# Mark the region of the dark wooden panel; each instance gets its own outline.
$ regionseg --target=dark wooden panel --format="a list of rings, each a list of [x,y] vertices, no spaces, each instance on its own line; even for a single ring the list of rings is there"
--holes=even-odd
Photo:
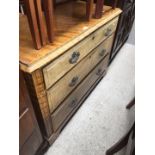
[[[20,100],[19,105],[19,115],[21,115],[24,111],[25,109],[26,111],[27,106],[25,100],[23,99],[25,99],[23,95],[25,94],[23,93],[20,94],[19,97],[19,102]],[[21,92],[23,91],[21,87],[20,92]]]
[[[40,132],[35,116],[31,103],[27,89],[25,83],[22,73],[23,72],[20,72],[19,89],[19,126],[19,146],[20,152],[19,150],[20,155],[34,155],[35,153],[38,149],[42,143],[43,141],[43,139]]]
[[[118,7],[122,9],[122,10],[126,10],[128,8],[132,6],[135,1],[136,0],[117,0],[116,8],[117,7]],[[114,0],[105,0],[104,4],[107,5],[111,6],[114,2]]]
[[[22,146],[29,137],[29,135],[30,137],[35,128],[34,123],[32,119],[32,117],[29,109],[27,107],[26,110],[22,113],[24,114],[21,114],[19,122],[19,136],[20,140],[19,138],[20,143],[20,147]]]
[[[134,21],[135,17],[135,0],[118,0],[118,2],[116,6],[122,9],[123,11],[121,15],[118,23],[117,30],[116,32],[114,41],[111,54],[110,58],[110,62],[111,62],[120,49],[124,44],[128,38]],[[112,5],[113,0],[105,0],[105,4],[108,5]]]

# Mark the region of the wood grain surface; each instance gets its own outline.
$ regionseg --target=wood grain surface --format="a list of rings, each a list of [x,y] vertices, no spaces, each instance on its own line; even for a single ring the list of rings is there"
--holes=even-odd
[[[102,17],[103,13],[103,10],[104,0],[96,0],[96,4],[95,15],[94,14],[95,18],[97,18],[98,19]]]
[[[50,116],[49,105],[47,99],[46,92],[43,79],[43,75],[41,70],[37,70],[31,74],[26,73],[24,74],[27,84],[29,90],[32,103],[37,114],[37,118],[39,123],[39,125],[45,137],[49,137],[52,133],[52,124]]]
[[[47,35],[46,28],[43,15],[42,9],[41,0],[35,0],[34,3],[36,7],[34,8],[36,8],[36,12],[38,24],[40,34],[41,42],[42,46],[46,45],[47,41],[48,43],[47,39]]]
[[[86,17],[88,21],[92,18],[93,12],[93,5],[94,1],[92,0],[87,0],[86,3]]]
[[[106,50],[105,54],[109,53],[111,50],[112,45],[113,41],[114,35],[113,35],[101,44],[88,55],[76,66],[61,79],[52,87],[47,91],[47,94],[50,108],[50,112],[52,113],[71,91],[80,83],[83,79],[93,68],[100,60],[104,58],[105,55],[100,55],[100,51],[101,53],[104,48]],[[75,78],[79,78],[74,83],[73,82],[73,78],[74,80]],[[70,83],[73,83],[74,85],[70,86]]]
[[[89,89],[99,77],[100,76],[101,76],[106,69],[109,61],[109,55],[107,55],[97,66],[82,82],[70,95],[63,103],[51,116],[53,124],[53,127],[54,133],[63,122],[73,109],[77,107],[78,104],[81,99],[86,93]]]
[[[60,5],[56,8],[54,13],[55,17],[55,41],[52,43],[50,43],[39,50],[34,49],[28,24],[27,19],[25,16],[20,16],[20,68],[25,71],[28,72],[32,72],[37,69],[48,63],[58,57],[62,54],[67,50],[83,39],[90,34],[105,24],[109,21],[118,16],[121,12],[121,10],[117,8],[115,9],[111,9],[111,7],[104,6],[104,10],[105,10],[104,16],[100,19],[91,19],[89,22],[85,20],[85,2],[71,2],[61,5]]]
[[[31,34],[30,37],[32,36],[32,44],[34,44],[33,48],[35,47],[36,49],[40,49],[42,47],[41,42],[40,34],[39,31],[39,27],[37,21],[37,13],[36,15],[34,0],[25,0],[24,3],[26,7],[25,6],[27,15],[28,23],[30,25],[27,25],[30,29]],[[24,17],[24,15],[23,15],[19,17]]]
[[[118,19],[116,18],[109,23],[99,29],[92,34],[90,35],[82,41],[62,55],[59,58],[52,62],[50,64],[43,68],[45,83],[47,89],[51,86],[61,77],[66,73],[72,68],[81,60],[92,50],[107,38],[109,36],[105,36],[107,29],[111,29],[111,31],[109,35],[111,35],[116,29]],[[72,57],[72,55],[76,52],[80,53],[79,54],[79,56],[76,62],[77,63],[70,63],[69,61]]]
[[[22,155],[34,155],[43,143],[43,138],[40,131],[34,110],[32,106],[32,103],[30,99],[29,93],[27,89],[24,77],[22,72],[20,70],[19,72],[19,154]]]

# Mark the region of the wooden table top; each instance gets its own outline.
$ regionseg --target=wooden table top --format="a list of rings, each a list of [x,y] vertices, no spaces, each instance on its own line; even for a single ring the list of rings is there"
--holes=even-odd
[[[113,9],[110,8],[112,7],[104,6],[104,14],[102,18],[98,19],[92,19],[88,22],[85,18],[85,2],[72,2],[68,3],[65,3],[61,5],[58,6],[55,10],[55,41],[52,43],[50,43],[43,47],[39,50],[36,50],[33,45],[33,43],[30,32],[26,16],[24,15],[20,15],[19,19],[20,23],[19,44],[19,54],[20,68],[25,71],[30,73],[41,67],[49,62],[53,60],[62,54],[67,50],[73,46],[88,35],[109,21],[117,16],[122,12],[121,10],[117,8],[113,10]]]

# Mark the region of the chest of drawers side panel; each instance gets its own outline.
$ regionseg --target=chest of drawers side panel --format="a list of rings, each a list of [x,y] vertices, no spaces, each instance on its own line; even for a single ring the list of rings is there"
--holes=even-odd
[[[39,125],[45,137],[50,137],[52,133],[52,123],[50,115],[49,106],[47,99],[47,97],[44,82],[43,75],[41,69],[39,69],[30,74],[26,73],[24,74],[30,95],[35,111],[37,115],[37,120],[38,118]]]

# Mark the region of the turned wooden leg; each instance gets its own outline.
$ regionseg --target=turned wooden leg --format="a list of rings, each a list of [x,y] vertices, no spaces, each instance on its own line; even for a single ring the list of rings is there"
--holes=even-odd
[[[30,29],[31,33],[35,48],[38,49],[42,48],[41,47],[41,41],[40,37],[39,30],[37,22],[37,17],[36,15],[34,1],[32,0],[24,0],[26,11],[27,16]]]
[[[126,109],[130,109],[135,103],[135,97],[126,107]]]
[[[127,134],[119,141],[113,146],[108,150],[106,151],[106,155],[113,155],[117,152],[121,150],[121,149],[127,145],[129,136],[130,134],[130,132]]]
[[[53,42],[54,38],[54,17],[53,4],[53,0],[43,0],[43,3],[45,15],[47,28],[48,37],[50,42]]]
[[[88,21],[91,19],[93,10],[93,5],[94,1],[92,0],[87,0],[86,3],[86,17]]]
[[[119,151],[128,144],[128,140],[130,136],[131,133],[134,132],[135,128],[135,122],[133,125],[126,135],[123,137],[114,145],[109,149],[106,151],[106,155],[113,155]]]
[[[45,24],[43,20],[43,15],[41,3],[41,0],[35,0],[35,4],[36,12],[38,23],[39,30],[41,39],[41,42],[43,46],[46,45],[46,37]]]
[[[56,0],[53,0],[53,7],[55,10],[56,6]]]
[[[97,18],[97,19],[102,17],[103,6],[104,4],[104,0],[97,0],[96,3],[95,14],[95,18]]]

